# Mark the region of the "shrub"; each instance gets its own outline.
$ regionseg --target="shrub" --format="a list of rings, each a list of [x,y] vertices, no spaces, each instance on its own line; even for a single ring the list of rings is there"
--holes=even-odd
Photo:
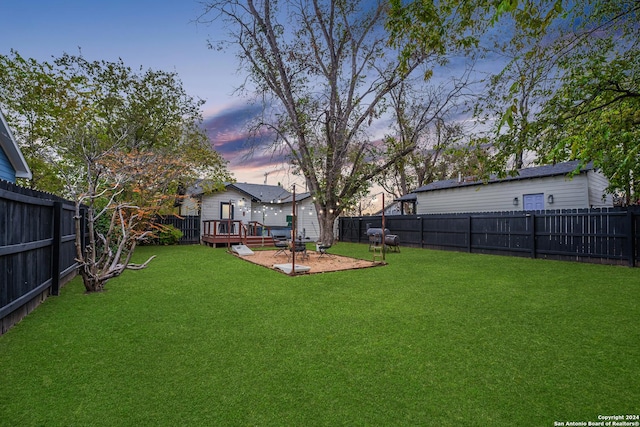
[[[183,235],[182,231],[171,225],[162,225],[160,229],[157,233],[157,244],[162,245],[174,245],[178,244]]]

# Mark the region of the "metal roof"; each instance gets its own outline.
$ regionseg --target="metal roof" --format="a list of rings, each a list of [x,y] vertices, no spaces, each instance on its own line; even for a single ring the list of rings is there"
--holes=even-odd
[[[409,193],[393,200],[396,201],[400,201],[404,202],[415,201],[417,200],[417,197],[415,193]]]
[[[234,189],[245,194],[256,201],[272,203],[277,203],[290,195],[288,191],[279,186],[244,183],[234,183],[226,186],[229,189]]]
[[[452,179],[433,182],[417,189],[412,192],[416,193],[469,186],[521,180],[561,175],[566,175],[576,170],[580,162],[576,160],[553,165],[549,165],[520,169],[517,175],[513,176],[508,176],[504,178],[499,178],[495,175],[491,175],[487,182],[475,179],[471,180],[464,180]],[[585,172],[593,169],[593,165],[590,163],[581,168],[580,172]]]

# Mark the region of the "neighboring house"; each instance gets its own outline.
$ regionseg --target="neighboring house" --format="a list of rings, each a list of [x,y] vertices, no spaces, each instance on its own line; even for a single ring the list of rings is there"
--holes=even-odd
[[[269,227],[273,230],[279,230],[282,235],[286,234],[291,228],[293,197],[292,193],[279,186],[243,183],[225,184],[225,191],[206,194],[201,181],[187,190],[187,197],[181,202],[180,215],[201,215],[201,221],[229,219],[239,221],[246,225],[255,222]],[[320,231],[313,200],[309,193],[296,193],[296,208],[298,213],[297,234],[309,240],[314,241],[318,240]]]
[[[24,178],[28,179],[32,178],[32,174],[9,128],[5,118],[0,110],[0,179],[14,183],[17,178]]]
[[[491,177],[487,183],[472,179],[456,179],[433,182],[420,188],[396,200],[407,203],[415,203],[415,213],[421,214],[486,212],[501,211],[592,208],[613,206],[612,195],[605,195],[605,190],[608,185],[608,179],[591,165],[584,166],[577,175],[569,176],[578,167],[578,160],[559,164],[521,169],[516,176],[503,178]]]

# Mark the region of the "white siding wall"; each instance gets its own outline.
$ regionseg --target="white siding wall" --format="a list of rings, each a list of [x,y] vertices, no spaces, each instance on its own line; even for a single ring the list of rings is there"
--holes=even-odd
[[[235,219],[243,221],[243,223],[247,223],[253,220],[252,217],[252,207],[251,200],[245,197],[243,200],[242,196],[240,199],[236,201],[235,214]]]
[[[297,205],[298,213],[298,222],[297,227],[300,235],[302,234],[304,229],[305,236],[312,241],[319,241],[319,227],[316,210],[313,204],[313,199],[309,197]]]
[[[477,212],[510,211],[523,210],[523,195],[528,194],[544,193],[545,209],[565,209],[586,208],[590,206],[587,174],[581,174],[572,178],[561,176],[548,177],[536,179],[512,181],[482,185],[455,188],[417,193],[417,214]],[[547,200],[548,195],[553,195],[554,203],[550,205]],[[514,197],[518,197],[518,206],[513,205],[513,201]]]
[[[613,206],[612,194],[605,194],[605,190],[608,185],[608,181],[602,173],[593,170],[588,172],[587,177],[589,181],[589,202],[590,206],[595,208],[600,207],[609,207]],[[605,196],[603,200],[603,195]]]
[[[221,203],[229,203],[230,200],[233,200],[235,205],[234,219],[238,220],[243,219],[239,213],[238,200],[242,199],[242,195],[234,191],[228,191],[221,193],[216,193],[202,197],[201,215],[202,220],[216,220],[220,219],[220,209]]]
[[[263,204],[253,202],[251,214],[251,220],[256,221],[268,226],[286,226],[286,216],[291,214],[290,210],[290,206],[285,205],[271,204],[267,203]]]
[[[297,228],[299,234],[302,234],[304,228],[305,236],[314,241],[318,239],[319,235],[319,228],[317,216],[311,197],[295,204],[298,211],[298,221]],[[285,203],[287,204],[275,205],[265,204],[266,208],[265,213],[265,225],[274,226],[279,226],[283,227],[288,225],[286,218],[292,214],[292,203]],[[257,213],[254,213],[254,220],[262,222],[262,205],[257,207]],[[308,212],[312,212],[311,216]]]

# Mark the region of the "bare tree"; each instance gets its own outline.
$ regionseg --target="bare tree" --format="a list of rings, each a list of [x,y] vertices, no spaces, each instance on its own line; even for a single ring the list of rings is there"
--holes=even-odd
[[[401,157],[411,152],[416,146],[410,145],[384,158],[368,132],[370,125],[383,113],[386,96],[428,57],[416,53],[404,67],[400,66],[395,52],[388,49],[388,37],[384,27],[387,5],[384,1],[369,2],[318,0],[291,0],[283,2],[272,0],[252,1],[227,0],[209,2],[199,22],[225,21],[232,41],[238,47],[241,64],[250,74],[244,89],[255,90],[269,108],[259,125],[277,134],[274,146],[284,149],[295,169],[304,176],[308,188],[314,197],[320,226],[320,240],[333,242],[333,223],[346,206],[351,205],[367,191],[373,179]]]
[[[454,171],[456,158],[449,153],[461,139],[463,135],[463,125],[453,120],[454,115],[461,102],[469,95],[466,90],[471,86],[470,77],[473,68],[469,67],[460,77],[453,78],[438,86],[427,85],[423,82],[412,83],[408,81],[402,82],[391,91],[389,97],[393,121],[390,128],[392,133],[385,137],[386,156],[397,160],[379,178],[378,183],[390,194],[399,197],[421,186],[438,179],[444,179]],[[403,151],[408,147],[414,147],[413,151],[403,156],[394,156],[397,151]]]

